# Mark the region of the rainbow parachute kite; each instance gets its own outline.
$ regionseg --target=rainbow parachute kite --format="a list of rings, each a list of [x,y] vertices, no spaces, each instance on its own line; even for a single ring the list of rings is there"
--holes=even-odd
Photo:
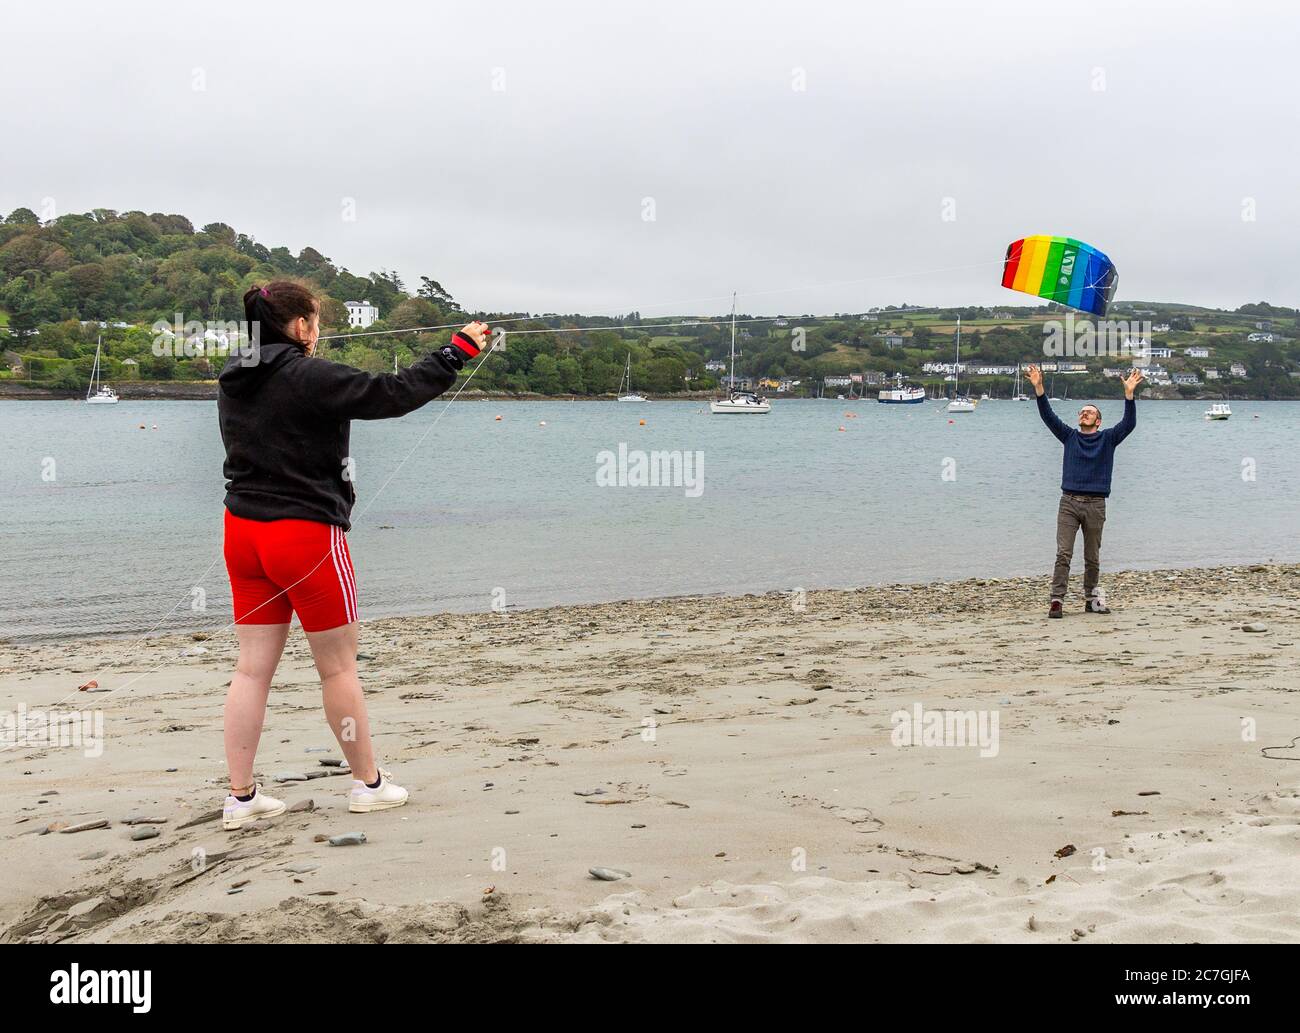
[[[1002,286],[1052,301],[1099,316],[1104,316],[1117,287],[1118,275],[1115,266],[1105,254],[1085,243],[1071,238],[1036,235],[1015,241],[1007,247]]]

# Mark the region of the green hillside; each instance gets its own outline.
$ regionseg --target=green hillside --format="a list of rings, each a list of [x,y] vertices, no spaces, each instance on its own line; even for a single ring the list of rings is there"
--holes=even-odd
[[[159,354],[153,323],[176,320],[222,323],[242,319],[242,294],[248,286],[284,276],[308,281],[323,297],[322,334],[348,332],[345,300],[369,300],[382,314],[368,336],[327,343],[328,357],[374,372],[386,371],[449,339],[450,330],[386,335],[382,331],[458,323],[473,317],[510,321],[506,329],[536,331],[515,336],[475,374],[474,389],[556,395],[602,395],[616,391],[630,352],[635,389],[660,395],[717,388],[719,380],[704,365],[727,355],[731,333],[725,312],[649,319],[634,312],[618,317],[469,312],[432,276],[419,272],[409,284],[396,270],[354,274],[309,246],[298,252],[267,246],[221,222],[196,229],[184,215],[98,210],[42,222],[28,209],[16,209],[0,222],[0,339],[4,355],[0,378],[67,391],[84,389],[98,337],[103,339],[107,381],[210,381],[221,364],[220,356]],[[904,305],[864,314],[760,316],[739,315],[739,375],[782,383],[794,395],[816,394],[823,377],[867,373],[868,381],[896,374],[938,387],[944,379],[921,368],[927,362],[952,360],[956,317],[963,320],[962,361],[978,366],[1043,360],[1044,321],[1064,318],[1064,310],[1011,306],[915,311]],[[1158,361],[1172,374],[1197,374],[1199,386],[1170,386],[1165,396],[1215,397],[1228,385],[1233,397],[1300,398],[1300,332],[1296,310],[1259,303],[1228,312],[1177,303],[1116,303],[1112,317],[1170,325],[1152,336],[1153,344],[1172,347],[1175,357]],[[1119,360],[1089,357],[1087,372],[1069,378],[1073,397],[1118,395],[1118,384],[1101,373]],[[973,377],[972,390],[1009,391],[1009,377]],[[1229,380],[1226,369],[1233,361],[1245,364],[1247,376]],[[1210,349],[1207,360],[1185,355],[1187,347]],[[622,323],[657,324],[646,329],[616,329]],[[1275,335],[1272,341],[1247,340],[1262,331]],[[1216,368],[1220,381],[1205,379]]]

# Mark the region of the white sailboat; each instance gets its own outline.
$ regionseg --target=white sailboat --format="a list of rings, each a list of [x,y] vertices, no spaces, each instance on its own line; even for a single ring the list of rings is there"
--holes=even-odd
[[[646,398],[631,390],[630,369],[630,350],[627,356],[627,361],[624,375],[620,382],[619,391],[617,401],[622,402],[647,402]]]
[[[1016,373],[1015,392],[1012,400],[1017,401],[1030,401],[1029,396],[1022,393],[1020,383],[1020,363],[1017,361]]]
[[[97,348],[92,373],[85,400],[86,404],[115,404],[120,400],[113,389],[102,382],[100,367],[102,336],[97,339]]]
[[[961,326],[960,315],[957,319],[956,342],[956,363],[954,367],[954,396],[945,409],[950,413],[970,413],[975,411],[976,403],[971,399],[960,394],[959,389],[960,367],[960,346]]]
[[[715,400],[710,403],[711,414],[768,414],[772,406],[765,398],[752,392],[744,392],[735,390],[735,342],[736,300],[733,292],[733,309],[732,313],[729,388],[728,398]]]

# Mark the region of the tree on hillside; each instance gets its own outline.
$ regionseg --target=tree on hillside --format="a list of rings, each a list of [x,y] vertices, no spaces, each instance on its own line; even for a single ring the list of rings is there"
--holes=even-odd
[[[420,276],[421,285],[417,292],[417,296],[431,301],[446,308],[453,309],[459,308],[450,294],[437,281],[425,276]]]
[[[348,326],[348,314],[346,308],[342,302],[333,297],[326,295],[321,298],[320,325],[325,328],[341,328]]]
[[[567,393],[574,394],[584,394],[586,390],[581,364],[578,359],[570,355],[558,360],[557,368],[562,390]]]
[[[194,232],[193,225],[189,219],[183,216],[174,214],[151,213],[149,217],[164,235],[192,236]]]
[[[408,298],[398,303],[391,313],[384,321],[387,326],[396,329],[404,329],[437,325],[442,322],[442,314],[432,302],[422,297],[417,298]]]
[[[270,250],[245,234],[239,234],[237,238],[235,248],[240,253],[264,263],[270,260]]]
[[[24,347],[28,339],[36,328],[36,322],[29,309],[24,306],[10,309],[9,330],[14,337],[20,350]]]
[[[321,287],[328,288],[337,275],[337,270],[327,258],[314,248],[306,247],[299,254],[297,261],[298,269],[302,275],[309,276],[317,282]]]
[[[552,355],[545,353],[539,353],[533,358],[529,383],[531,390],[547,394],[554,394],[561,392],[562,384],[556,359]]]
[[[237,236],[233,228],[223,223],[215,222],[204,226],[202,232],[212,238],[215,242],[232,247],[236,244]]]

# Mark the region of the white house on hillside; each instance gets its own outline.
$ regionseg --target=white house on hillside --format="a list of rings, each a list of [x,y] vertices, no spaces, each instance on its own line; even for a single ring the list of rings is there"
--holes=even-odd
[[[363,301],[346,301],[345,306],[348,312],[350,326],[364,329],[370,327],[379,317],[379,311],[377,307],[372,305],[367,299]]]

